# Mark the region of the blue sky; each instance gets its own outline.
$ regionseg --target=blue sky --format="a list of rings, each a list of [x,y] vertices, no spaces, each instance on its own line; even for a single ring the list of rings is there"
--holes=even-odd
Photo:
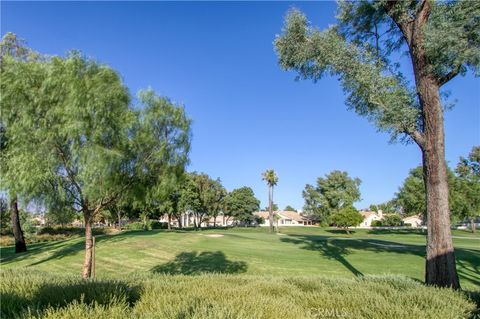
[[[303,206],[302,191],[306,183],[314,183],[317,177],[336,169],[348,171],[350,175],[361,179],[362,201],[355,205],[359,208],[391,199],[410,169],[421,163],[421,153],[415,145],[390,144],[388,135],[376,132],[375,127],[345,107],[343,93],[337,80],[328,77],[315,84],[309,81],[295,81],[295,73],[282,71],[278,66],[272,42],[281,29],[284,14],[293,5],[305,12],[312,23],[322,28],[335,23],[335,2],[329,2],[131,2],[1,2],[1,33],[12,31],[28,41],[29,46],[42,53],[62,55],[73,48],[118,70],[133,96],[139,89],[149,87],[183,105],[193,120],[193,135],[190,170],[204,171],[213,177],[219,177],[228,190],[246,185],[252,187],[264,207],[267,202],[267,189],[259,174],[267,168],[274,168],[280,177],[274,200],[282,208],[289,204],[299,209]],[[480,81],[469,75],[454,79],[447,87],[457,101],[456,107],[445,114],[447,160],[452,167],[456,164],[459,156],[466,156],[473,145],[480,145]]]

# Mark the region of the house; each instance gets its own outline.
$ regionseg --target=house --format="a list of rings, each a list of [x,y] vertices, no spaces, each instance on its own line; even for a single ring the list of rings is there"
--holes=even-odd
[[[273,211],[274,217],[274,226],[300,226],[313,225],[314,221],[309,217],[303,214],[293,211]],[[260,211],[254,213],[254,215],[263,218],[264,222],[259,226],[270,226],[269,219],[269,211]]]
[[[369,211],[360,211],[361,216],[362,214],[363,220],[359,226],[360,227],[371,227],[372,222],[377,220],[381,220],[384,218],[382,209],[377,212]]]
[[[416,215],[414,215],[406,217],[402,219],[404,225],[406,226],[410,226],[415,228],[420,227],[423,225],[423,216],[418,214]]]

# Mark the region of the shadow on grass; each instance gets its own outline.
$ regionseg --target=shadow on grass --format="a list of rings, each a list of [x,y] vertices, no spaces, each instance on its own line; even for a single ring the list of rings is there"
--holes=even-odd
[[[327,229],[324,231],[329,233],[336,234],[340,234],[351,235],[356,233],[356,231],[354,230],[349,230],[347,233],[347,230],[343,229]]]
[[[353,274],[357,276],[363,275],[360,271],[345,258],[352,253],[352,250],[365,251],[369,251],[377,253],[385,252],[390,253],[416,255],[416,256],[425,257],[426,253],[424,245],[414,245],[382,240],[353,238],[340,238],[317,235],[289,235],[288,237],[279,239],[283,242],[299,245],[304,249],[320,252],[324,257],[338,261],[340,263]],[[480,287],[480,251],[472,249],[456,248],[455,251],[457,266],[457,271],[460,278],[473,284]]]
[[[411,228],[409,229],[369,229],[366,234],[377,235],[395,235],[419,235],[426,236],[426,230],[420,229]]]
[[[174,275],[182,274],[187,275],[199,275],[203,273],[214,273],[233,274],[246,272],[248,266],[246,262],[240,261],[229,261],[223,252],[219,251],[213,252],[203,252],[199,253],[195,251],[190,252],[183,252],[177,255],[174,260],[161,265],[156,266],[150,270],[154,273],[160,273]]]
[[[32,244],[27,247],[28,248],[27,252],[19,254],[15,253],[15,248],[13,247],[0,248],[0,264],[7,264],[23,260],[45,252],[52,252],[49,256],[34,262],[29,265],[34,266],[52,260],[59,259],[76,254],[84,250],[85,246],[85,237],[76,238],[59,241]],[[97,245],[102,242],[108,242],[110,243],[123,241],[131,237],[150,236],[157,234],[159,231],[127,231],[122,233],[110,235],[101,235],[95,236]]]
[[[2,293],[2,305],[0,315],[1,318],[11,318],[22,317],[28,310],[31,314],[41,316],[42,312],[48,308],[60,308],[65,307],[73,302],[89,304],[95,304],[108,306],[114,303],[123,303],[127,306],[132,307],[140,298],[142,291],[141,286],[130,286],[124,283],[118,282],[89,281],[77,280],[79,281],[43,284],[39,287],[32,287],[32,293],[29,297],[21,296],[14,292]]]

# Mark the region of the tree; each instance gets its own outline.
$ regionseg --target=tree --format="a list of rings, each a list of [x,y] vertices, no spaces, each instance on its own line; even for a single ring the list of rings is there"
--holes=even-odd
[[[224,200],[224,213],[226,216],[230,216],[241,222],[248,223],[254,221],[254,217],[253,212],[258,211],[260,202],[255,196],[253,190],[249,187],[240,187],[242,188],[235,189],[228,193]]]
[[[403,215],[408,216],[417,214],[421,214],[425,216],[426,212],[426,200],[423,168],[419,166],[409,171],[409,176],[405,180],[399,190],[395,196],[395,201],[400,208]]]
[[[456,207],[458,209],[458,213],[461,217],[470,219],[472,232],[475,232],[475,217],[480,215],[480,146],[474,146],[467,158],[461,157],[456,169],[457,177],[455,186],[459,190],[459,194]]]
[[[449,202],[450,220],[453,222],[472,216],[467,212],[474,213],[476,206],[478,210],[478,193],[474,189],[480,187],[478,182],[473,181],[468,182],[460,176],[456,176],[448,167],[447,172],[449,188]],[[409,175],[405,180],[396,195],[394,200],[395,204],[403,215],[408,216],[418,214],[425,216],[426,212],[426,198],[424,178],[424,171],[420,165],[410,171]]]
[[[382,131],[390,132],[393,138],[402,137],[406,141],[414,141],[421,149],[426,189],[426,203],[428,224],[426,269],[425,282],[429,284],[445,287],[459,288],[459,284],[450,229],[447,172],[444,153],[444,133],[443,110],[440,91],[441,87],[459,74],[465,74],[469,68],[478,73],[480,62],[480,36],[479,27],[480,3],[459,1],[437,2],[428,0],[394,1],[343,1],[339,3],[338,14],[339,23],[321,32],[309,26],[306,17],[295,9],[287,16],[282,36],[277,37],[275,44],[281,66],[286,69],[297,70],[301,77],[317,80],[327,74],[338,76],[347,95],[347,105],[359,114],[368,118]],[[404,52],[410,57],[414,87],[397,66],[403,61],[398,58],[398,52]]]
[[[274,232],[273,217],[273,190],[274,186],[276,186],[278,181],[278,177],[273,169],[269,169],[262,173],[262,180],[266,181],[266,182],[268,186],[269,194],[269,216],[270,232],[272,233]]]
[[[391,226],[389,227],[401,226],[402,224],[402,218],[397,214],[386,214],[385,216],[384,214],[384,218],[381,222],[383,227],[384,226]]]
[[[130,107],[128,90],[122,83],[118,74],[110,68],[83,57],[75,51],[65,58],[55,57],[41,61],[16,61],[9,59],[2,76],[2,91],[9,93],[2,96],[2,109],[10,124],[6,132],[14,137],[12,147],[15,151],[7,171],[7,179],[11,180],[21,172],[25,179],[20,182],[23,191],[34,185],[52,183],[71,200],[74,209],[83,214],[85,226],[85,255],[82,277],[87,278],[91,276],[92,256],[92,222],[99,213],[126,194],[129,189],[142,189],[147,176],[151,176],[183,159],[184,147],[176,143],[177,136],[165,136],[165,131],[183,131],[182,127],[178,128],[160,111],[168,108],[167,102],[159,105],[155,103],[157,99],[153,94],[140,94],[140,112],[134,112]],[[29,129],[35,122],[35,130]],[[185,135],[180,134],[179,140]],[[25,94],[15,94],[20,91]]]
[[[182,189],[180,199],[180,205],[184,210],[193,212],[194,216],[194,226],[196,229],[201,228],[201,224],[206,216],[218,216],[219,212],[221,211],[223,199],[226,193],[226,192],[219,179],[214,180],[204,173],[193,172],[188,174],[183,188]]]
[[[356,226],[360,224],[363,220],[362,216],[354,207],[349,205],[344,207],[332,214],[332,221],[335,226],[339,228],[344,228],[348,235],[349,233],[349,227]]]
[[[274,211],[274,212],[279,210],[279,208],[277,204],[273,202],[272,203],[272,211]],[[270,207],[270,205],[267,205],[264,209],[265,211],[269,211]]]
[[[184,177],[184,170],[187,163],[190,148],[191,132],[190,128],[191,120],[186,114],[184,108],[174,104],[167,98],[158,96],[151,90],[146,90],[139,93],[140,101],[147,107],[141,108],[139,116],[140,121],[136,129],[135,147],[132,154],[149,153],[151,149],[156,149],[157,160],[150,162],[147,170],[143,171],[137,184],[137,192],[133,195],[137,206],[142,208],[147,215],[154,213],[158,215],[166,212],[169,219],[168,228],[170,228],[171,215],[178,214],[178,206],[180,187]]]
[[[291,206],[289,205],[287,205],[284,210],[287,211],[295,211],[296,213],[297,210]]]
[[[14,136],[11,131],[15,131],[15,119],[11,117],[5,116],[3,110],[9,102],[9,96],[14,93],[14,89],[10,86],[2,85],[1,89],[2,95],[0,99],[2,107],[2,113],[0,121],[0,147],[2,164],[2,176],[1,180],[2,188],[8,189],[10,200],[10,215],[12,228],[15,240],[15,252],[19,253],[27,251],[24,235],[21,227],[18,206],[18,195],[25,190],[21,188],[21,183],[17,183],[20,175],[19,172],[12,168],[15,164],[15,156],[11,155],[21,151],[21,148],[17,148],[14,144]],[[37,59],[38,55],[24,44],[26,42],[19,38],[13,33],[7,32],[3,37],[0,43],[0,69],[2,82],[8,82],[12,71],[11,66],[19,62],[27,62]],[[29,72],[19,72],[18,79],[25,75]],[[20,108],[15,111],[19,113],[25,110]],[[35,76],[34,72],[31,76],[32,80]],[[9,170],[14,172],[8,175]]]
[[[315,186],[307,184],[302,194],[305,200],[304,211],[308,214],[317,215],[320,219],[321,223],[325,224],[329,224],[330,220],[330,216],[339,210],[344,207],[354,205],[352,204],[360,199],[360,193],[359,186],[361,182],[359,178],[350,178],[347,172],[344,172],[335,170],[326,175],[325,178],[319,177]]]

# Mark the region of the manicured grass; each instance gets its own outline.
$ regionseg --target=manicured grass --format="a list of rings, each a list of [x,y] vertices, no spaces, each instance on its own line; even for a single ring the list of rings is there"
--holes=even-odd
[[[101,278],[118,278],[134,273],[198,274],[204,272],[214,272],[253,275],[317,275],[350,278],[360,275],[396,274],[422,281],[424,274],[425,234],[420,231],[372,230],[357,230],[349,236],[339,230],[314,227],[283,227],[279,235],[268,233],[267,229],[239,228],[225,230],[189,231],[152,231],[148,232],[134,231],[111,235],[97,237],[97,276]],[[5,247],[0,249],[1,257],[0,264],[2,269],[25,267],[30,269],[43,270],[53,273],[79,275],[82,264],[84,243],[81,238],[64,241],[32,244],[26,254],[15,255],[12,247]],[[480,290],[480,235],[463,231],[453,231],[457,265],[462,287],[466,289]],[[221,234],[223,237],[209,237],[208,234]]]
[[[1,314],[2,318],[125,318],[224,318],[237,319],[252,318],[291,319],[314,318],[398,318],[469,318],[476,306],[460,292],[429,287],[403,277],[381,276],[350,279],[342,278],[328,278],[321,276],[278,276],[202,274],[197,276],[148,274],[124,277],[119,280],[82,280],[77,276],[55,275],[51,273],[22,269],[0,271]]]

